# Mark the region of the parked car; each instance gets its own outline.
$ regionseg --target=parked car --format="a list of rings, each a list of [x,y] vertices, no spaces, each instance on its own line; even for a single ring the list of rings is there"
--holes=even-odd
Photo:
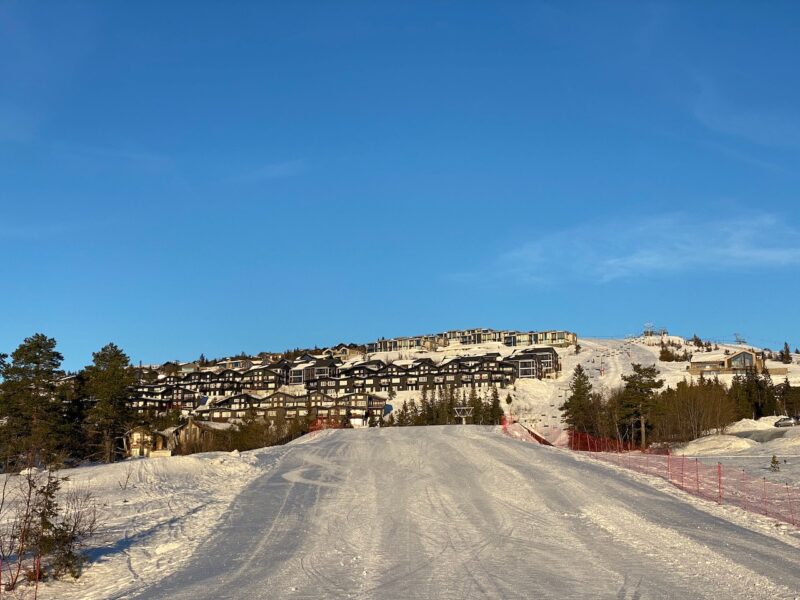
[[[774,427],[789,427],[797,425],[796,419],[792,417],[783,417],[774,423]]]

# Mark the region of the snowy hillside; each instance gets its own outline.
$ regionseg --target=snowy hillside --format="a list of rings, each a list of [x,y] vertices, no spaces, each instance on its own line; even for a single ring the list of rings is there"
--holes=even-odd
[[[491,427],[444,426],[330,431],[317,438],[276,451],[236,456],[213,455],[195,458],[198,463],[172,467],[173,459],[152,462],[158,471],[129,498],[138,505],[121,518],[121,495],[114,500],[120,525],[105,551],[104,562],[90,568],[82,582],[47,588],[49,598],[125,598],[191,600],[210,598],[525,598],[608,597],[631,598],[795,598],[800,590],[800,574],[795,567],[800,538],[766,518],[693,498],[662,482],[565,451],[511,439]],[[124,464],[110,467],[103,478],[109,481],[124,472]],[[167,494],[182,507],[172,519],[166,499]],[[201,487],[206,488],[213,510],[203,507]],[[195,504],[197,514],[187,514],[188,504]],[[189,501],[176,500],[186,489]],[[189,474],[203,477],[199,486]]]
[[[690,353],[699,351],[679,336],[654,336],[626,339],[579,338],[580,352],[576,355],[574,346],[557,349],[562,365],[561,375],[556,379],[518,379],[512,389],[501,391],[502,407],[508,410],[505,400],[506,395],[510,393],[513,399],[511,409],[515,418],[536,429],[552,442],[557,443],[564,440],[562,415],[559,409],[568,393],[569,381],[575,367],[580,364],[590,377],[596,390],[610,390],[623,384],[622,375],[633,373],[631,363],[656,364],[666,385],[673,386],[685,379],[693,379],[688,370],[689,363],[685,361],[665,362],[658,360],[661,342],[674,344],[681,352],[687,348]],[[505,357],[515,350],[500,343],[488,343],[480,345],[468,346],[455,345],[436,352],[412,351],[374,354],[370,357],[387,361],[427,358],[440,361],[448,357],[474,355],[496,352]],[[767,368],[788,368],[790,384],[800,386],[800,364],[785,365],[774,361],[767,361]],[[419,399],[421,392],[399,392],[394,404],[397,409],[404,400]],[[741,346],[718,344],[718,351],[737,351]],[[720,381],[730,385],[733,375],[719,375]],[[775,376],[776,384],[783,380],[783,376]]]
[[[100,599],[118,597],[120,593],[154,583],[173,572],[189,559],[204,539],[208,537],[242,489],[252,480],[271,469],[292,445],[241,453],[209,453],[160,459],[136,459],[114,464],[64,470],[59,474],[69,478],[65,485],[65,492],[72,488],[90,491],[98,502],[100,530],[90,552],[92,565],[80,579],[48,583],[39,597],[65,600]]]

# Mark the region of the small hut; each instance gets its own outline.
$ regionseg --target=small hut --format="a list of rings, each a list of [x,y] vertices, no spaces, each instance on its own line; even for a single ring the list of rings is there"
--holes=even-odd
[[[124,437],[124,442],[126,454],[131,457],[160,457],[169,456],[172,454],[167,436],[160,432],[154,431],[145,426],[137,426],[128,431]]]

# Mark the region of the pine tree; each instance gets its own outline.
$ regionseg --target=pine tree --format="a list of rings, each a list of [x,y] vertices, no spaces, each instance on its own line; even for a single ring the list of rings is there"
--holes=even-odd
[[[7,466],[36,465],[49,462],[56,458],[65,445],[63,419],[57,396],[57,381],[63,374],[60,368],[63,357],[56,349],[56,340],[41,334],[36,334],[28,338],[11,354],[10,361],[3,359],[0,363],[0,416],[5,418],[5,424],[0,429],[0,452]]]
[[[95,402],[94,407],[90,410],[87,420],[91,431],[99,440],[102,460],[107,463],[114,462],[122,450],[121,445],[122,438],[130,422],[128,403],[131,387],[135,382],[135,375],[128,356],[115,344],[109,343],[93,355],[93,364],[85,369],[88,393]]]
[[[655,391],[663,386],[665,380],[657,379],[659,372],[655,365],[647,367],[634,363],[632,367],[634,372],[629,375],[623,375],[624,387],[624,395],[623,418],[629,419],[633,428],[635,422],[639,422],[639,435],[641,447],[646,448],[646,437],[647,423],[651,409]]]
[[[674,362],[676,359],[676,354],[671,350],[664,344],[662,343],[659,356],[659,360],[663,362]]]

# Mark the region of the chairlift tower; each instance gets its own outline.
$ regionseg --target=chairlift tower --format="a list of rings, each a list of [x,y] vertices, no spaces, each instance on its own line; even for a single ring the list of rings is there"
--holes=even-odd
[[[454,412],[456,417],[462,419],[462,425],[466,425],[466,419],[473,416],[473,412],[474,408],[470,406],[454,406]]]

